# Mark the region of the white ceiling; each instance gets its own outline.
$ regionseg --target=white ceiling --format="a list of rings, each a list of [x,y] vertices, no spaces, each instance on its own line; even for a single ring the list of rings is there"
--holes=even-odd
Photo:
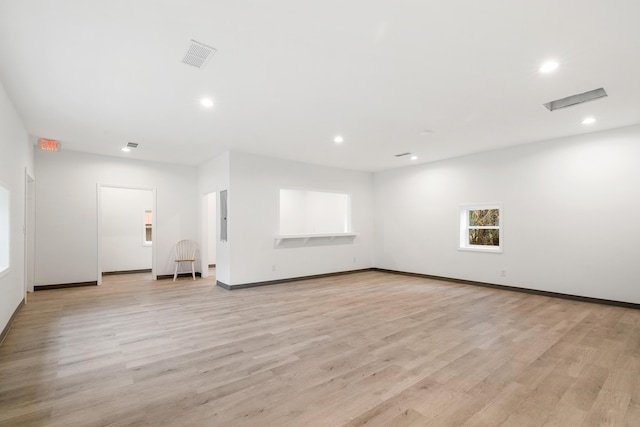
[[[395,153],[413,152],[424,162],[508,146],[640,123],[640,0],[432,0],[217,1],[207,0],[0,0],[0,78],[32,136],[61,140],[62,149],[175,163],[198,164],[230,149],[357,170],[374,171],[411,164],[410,158],[394,158]],[[604,86],[609,97],[551,113],[542,103]],[[191,39],[213,46],[218,51],[203,70],[180,63]],[[557,72],[542,75],[537,69],[547,58],[561,62]],[[199,102],[204,95],[214,99],[216,106],[206,111]],[[119,151],[130,140],[141,146],[128,155]],[[589,114],[599,120],[589,127],[580,123]],[[332,138],[342,134],[346,141],[337,147]]]

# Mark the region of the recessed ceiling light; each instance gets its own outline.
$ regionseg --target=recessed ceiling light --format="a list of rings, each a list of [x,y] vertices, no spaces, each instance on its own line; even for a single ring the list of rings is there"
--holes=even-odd
[[[339,144],[343,142],[344,140],[342,136],[339,135],[334,138],[334,142]]]
[[[131,149],[127,147],[123,147],[122,149],[121,147],[121,151],[126,152],[130,152],[131,150]]]
[[[587,125],[595,123],[596,119],[592,117],[586,117],[581,123]]]
[[[415,155],[414,155],[409,159],[413,160],[417,160],[419,158]]]
[[[553,71],[557,69],[559,65],[560,64],[554,61],[549,61],[547,62],[546,62],[541,66],[539,70],[543,73],[547,73]]]
[[[201,101],[201,105],[205,107],[210,108],[214,106],[214,101],[209,98],[203,98]]]

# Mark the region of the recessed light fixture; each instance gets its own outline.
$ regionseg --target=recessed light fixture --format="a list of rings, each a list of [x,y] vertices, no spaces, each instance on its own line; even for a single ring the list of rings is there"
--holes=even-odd
[[[201,101],[201,105],[205,107],[210,108],[214,106],[214,101],[209,98],[203,98]]]
[[[559,63],[554,61],[547,61],[540,67],[539,71],[543,73],[548,73],[553,71],[557,69],[559,65]]]
[[[586,117],[582,122],[582,124],[587,125],[589,125],[595,123],[596,119],[593,117]]]
[[[414,155],[409,158],[413,161],[418,159],[419,158],[415,155]]]
[[[121,150],[121,151],[126,152],[130,152],[131,150],[130,148],[125,146],[126,147],[122,147]]]
[[[339,135],[335,137],[334,140],[335,143],[339,144],[343,142],[344,142],[344,138],[341,136]]]

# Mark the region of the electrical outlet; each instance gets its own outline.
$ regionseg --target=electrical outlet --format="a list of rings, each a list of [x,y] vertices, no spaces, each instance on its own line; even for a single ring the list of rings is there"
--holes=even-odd
[[[353,258],[353,263],[356,263],[356,257]]]
[[[276,269],[276,265],[274,265],[276,264],[272,265],[272,271],[274,271],[275,273]]]
[[[506,270],[501,270],[500,272],[500,276],[502,277],[506,277]]]

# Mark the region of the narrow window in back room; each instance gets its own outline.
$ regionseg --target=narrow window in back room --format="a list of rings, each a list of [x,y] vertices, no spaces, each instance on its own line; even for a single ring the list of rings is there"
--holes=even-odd
[[[151,210],[144,210],[143,233],[143,246],[151,246],[153,241],[152,236],[152,219],[153,215]]]

